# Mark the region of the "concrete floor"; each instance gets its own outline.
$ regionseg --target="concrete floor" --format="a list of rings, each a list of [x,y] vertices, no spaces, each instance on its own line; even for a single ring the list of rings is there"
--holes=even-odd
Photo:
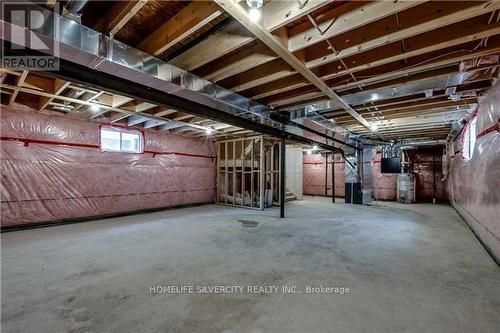
[[[261,212],[213,205],[122,217],[92,222],[2,234],[2,332],[325,332],[500,332],[500,270],[453,209],[449,206],[424,204],[408,205],[380,202],[368,207],[332,204],[326,198],[307,198],[287,204],[288,219],[279,220],[277,208]],[[297,294],[252,294],[245,293],[222,294],[150,294],[150,285],[204,285],[297,286]],[[346,287],[351,291],[345,294],[306,294],[306,285]]]

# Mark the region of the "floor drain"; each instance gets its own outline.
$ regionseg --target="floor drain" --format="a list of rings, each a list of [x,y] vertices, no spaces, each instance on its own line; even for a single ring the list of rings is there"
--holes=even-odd
[[[243,228],[244,227],[249,228],[253,228],[258,226],[259,222],[255,221],[247,220],[238,220],[238,222],[240,222]]]

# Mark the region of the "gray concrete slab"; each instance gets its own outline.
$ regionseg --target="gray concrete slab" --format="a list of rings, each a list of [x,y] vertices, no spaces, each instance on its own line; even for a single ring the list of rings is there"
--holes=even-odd
[[[277,208],[261,212],[213,205],[121,217],[92,222],[2,234],[2,332],[295,332],[500,332],[500,270],[451,206],[424,204],[413,205],[379,202],[369,207],[330,203],[328,198],[307,198],[287,204],[287,219],[279,220]],[[245,288],[245,292],[228,294],[150,293],[150,285],[191,285],[195,288],[205,285],[237,285]],[[296,293],[249,294],[246,286],[284,286],[297,286]],[[349,292],[342,295],[334,293],[306,294],[306,287],[319,285],[349,288]]]

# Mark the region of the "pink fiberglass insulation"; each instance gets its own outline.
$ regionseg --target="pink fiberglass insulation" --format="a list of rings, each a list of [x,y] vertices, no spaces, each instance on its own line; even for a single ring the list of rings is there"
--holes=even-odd
[[[2,106],[1,117],[1,157],[2,179],[1,226],[8,226],[98,216],[180,205],[213,202],[215,191],[215,157],[215,149],[212,142],[192,139],[173,134],[144,132],[144,154],[112,152],[102,152],[99,148],[101,123],[73,120],[61,116],[42,114],[17,104],[13,108]],[[12,139],[22,139],[25,141],[12,141]]]
[[[329,154],[328,159],[328,173],[326,174],[325,154],[308,154],[304,155],[303,176],[303,186],[305,195],[318,195],[320,196],[331,195],[331,158]],[[372,162],[373,180],[373,195],[375,199],[382,200],[395,200],[396,196],[396,174],[380,174],[380,155],[378,152]],[[345,163],[342,157],[337,154],[335,158],[335,195],[338,197],[345,197]]]
[[[441,150],[435,151],[422,149],[408,152],[414,160],[412,164],[417,178],[417,201],[424,202],[431,202],[433,197],[433,160],[432,153],[436,153],[436,199],[442,201],[446,201],[445,185],[442,181]],[[328,171],[326,175],[325,154],[312,154],[310,155],[304,155],[303,177],[304,187],[304,194],[309,195],[331,195],[331,157],[328,155]],[[372,195],[375,200],[396,200],[397,174],[381,174],[381,154],[377,152],[372,163],[372,172],[373,182]],[[344,197],[345,193],[345,178],[344,169],[345,163],[340,155],[337,155],[335,161],[335,178],[336,196],[340,197]]]
[[[406,151],[408,155],[410,163],[410,168],[412,172],[416,177],[416,202],[432,202],[435,194],[436,201],[448,201],[447,198],[445,183],[443,180],[442,165],[443,148],[419,148],[419,149]]]
[[[450,167],[448,174],[447,189],[451,203],[463,217],[494,256],[499,260],[500,256],[500,140],[499,130],[500,110],[500,85],[498,81],[485,97],[480,100],[477,116],[476,129],[477,137],[471,159],[465,161],[461,151],[447,151],[451,159],[449,163]],[[462,136],[458,136],[457,140],[462,140]]]
[[[307,195],[325,195],[325,183],[326,185],[325,176],[326,172],[325,155],[321,154],[305,154],[303,160],[303,193]]]
[[[303,161],[303,190],[305,195],[316,195],[320,196],[331,195],[331,155],[328,153],[328,171],[326,164],[326,154],[305,154]],[[344,197],[345,191],[345,184],[344,163],[342,157],[339,155],[335,155],[335,195],[339,197]]]
[[[377,153],[372,164],[373,190],[373,198],[376,200],[396,200],[396,188],[397,184],[396,179],[396,174],[381,173],[381,154]]]

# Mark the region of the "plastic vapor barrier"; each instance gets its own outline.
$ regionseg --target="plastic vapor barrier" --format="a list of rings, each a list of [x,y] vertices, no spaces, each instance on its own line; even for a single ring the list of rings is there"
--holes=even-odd
[[[144,132],[144,153],[103,152],[100,148],[100,128],[102,124],[86,121],[77,121],[54,115],[42,114],[16,104],[13,108],[1,107],[1,165],[2,171],[1,186],[1,226],[10,226],[99,216],[181,205],[214,202],[215,188],[215,147],[211,142],[187,138],[173,134],[149,132]]]
[[[372,170],[373,184],[373,196],[375,200],[391,200],[391,201],[396,199],[396,178],[397,174],[381,173],[381,154],[377,153],[374,158],[373,166]]]
[[[458,143],[450,145],[448,153],[450,157],[447,187],[451,203],[464,218],[477,235],[498,261],[500,257],[500,155],[499,121],[500,117],[500,86],[498,82],[485,97],[480,100],[476,124],[476,140],[471,159],[465,160],[460,149],[455,151],[455,147],[461,148],[462,134],[457,139]]]
[[[303,154],[303,195],[331,196],[331,187],[332,183],[331,174],[331,154],[328,154],[328,168],[327,166],[326,155],[317,153],[318,154]],[[340,155],[336,154],[335,157],[335,195],[339,197],[344,197],[345,180],[344,163]]]
[[[417,202],[432,202],[434,191],[434,179],[436,188],[435,192],[437,201],[447,201],[445,186],[442,171],[440,150],[435,151],[428,149],[418,149],[410,153],[412,157],[412,169],[417,179]],[[364,189],[370,191],[374,200],[387,200],[392,201],[396,200],[397,174],[381,173],[381,153],[375,153],[375,148],[367,148],[364,155],[364,168],[363,168],[365,187]],[[305,154],[303,165],[303,187],[305,195],[316,195],[320,196],[331,195],[331,161],[329,156],[328,160],[328,171],[326,168],[325,154]],[[335,166],[336,197],[344,197],[345,180],[346,175],[345,168],[351,169],[350,165],[346,165],[340,155],[336,155]],[[434,164],[433,153],[436,153],[435,170],[435,180],[434,177]],[[357,180],[355,176],[349,179]]]

